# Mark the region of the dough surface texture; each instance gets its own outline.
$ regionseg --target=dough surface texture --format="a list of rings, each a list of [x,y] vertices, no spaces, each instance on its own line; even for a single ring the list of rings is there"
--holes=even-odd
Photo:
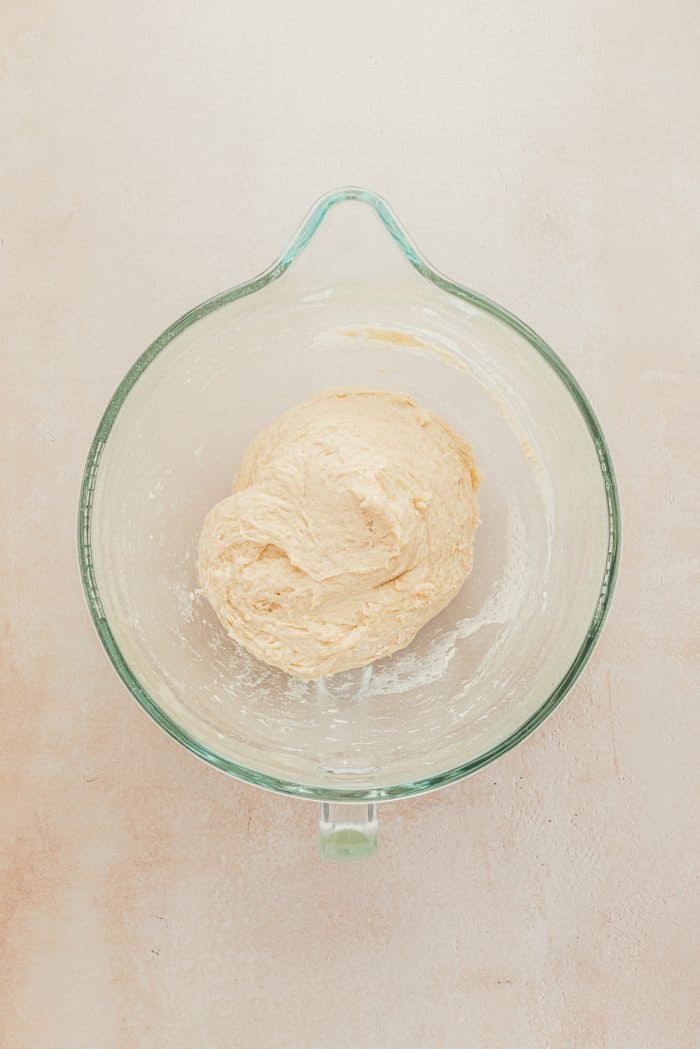
[[[199,541],[198,568],[201,586],[225,630],[254,656],[305,681],[370,663],[408,645],[419,630],[454,598],[471,570],[473,539],[480,515],[476,495],[479,479],[469,446],[439,417],[419,407],[410,396],[380,390],[345,388],[327,391],[287,411],[255,437],[242,457],[231,494],[215,505],[206,516]]]

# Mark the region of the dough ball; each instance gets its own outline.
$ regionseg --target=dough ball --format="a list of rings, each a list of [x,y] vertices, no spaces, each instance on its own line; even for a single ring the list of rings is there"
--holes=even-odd
[[[199,543],[198,568],[202,588],[227,632],[256,657],[305,681],[367,664],[408,645],[419,630],[455,597],[472,567],[472,544],[479,517],[476,493],[479,479],[469,446],[442,420],[405,395],[370,389],[330,390],[286,412],[252,440],[241,461],[231,495],[215,505],[206,516]]]

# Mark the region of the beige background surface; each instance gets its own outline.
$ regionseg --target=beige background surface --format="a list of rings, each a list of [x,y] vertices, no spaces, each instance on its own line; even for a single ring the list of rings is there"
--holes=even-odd
[[[0,1046],[4,1049],[180,1049],[460,1047],[694,1049],[700,1044],[698,580],[698,434],[699,16],[694,0],[403,3],[386,0],[282,4],[5,0],[0,11],[0,289],[2,512],[2,849]],[[323,866],[316,856],[315,809],[228,780],[178,748],[131,701],[108,665],[89,622],[78,581],[74,537],[77,491],[86,450],[108,396],[138,352],[182,310],[268,264],[319,192],[346,181],[369,185],[387,196],[427,254],[445,271],[508,305],[558,347],[587,390],[610,438],[626,513],[623,569],[613,613],[593,661],[567,701],[527,743],[481,774],[442,793],[383,809],[381,856],[368,866]]]

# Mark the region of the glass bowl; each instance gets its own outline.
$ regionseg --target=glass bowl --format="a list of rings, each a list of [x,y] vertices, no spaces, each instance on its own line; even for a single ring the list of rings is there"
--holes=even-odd
[[[384,199],[364,189],[343,188],[320,198],[279,260],[258,276],[195,307],[164,331],[128,371],[107,408],[87,457],[79,508],[79,557],[91,617],[112,663],[134,697],[161,727],[200,758],[231,775],[274,791],[322,801],[324,854],[355,857],[371,852],[376,842],[374,802],[411,796],[454,782],[484,766],[526,737],[561,702],[590,656],[609,609],[618,564],[620,520],[614,473],[602,431],[582,391],[565,365],[537,334],[505,309],[440,274],[421,255]],[[228,638],[198,588],[194,552],[207,508],[228,493],[240,455],[255,433],[286,409],[329,386],[375,386],[408,393],[446,419],[472,446],[482,477],[474,569],[458,597],[402,651],[371,666],[305,684],[258,662]]]

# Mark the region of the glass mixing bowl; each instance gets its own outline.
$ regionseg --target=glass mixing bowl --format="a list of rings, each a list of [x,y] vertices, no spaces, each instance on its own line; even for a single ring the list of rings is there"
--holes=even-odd
[[[79,550],[83,584],[98,633],[119,676],[151,717],[189,750],[224,772],[273,791],[322,801],[322,853],[339,858],[367,855],[376,845],[376,801],[408,797],[456,781],[484,766],[526,737],[561,701],[589,658],[608,611],[618,563],[619,507],[612,465],[602,432],[583,393],[564,364],[532,330],[503,308],[441,275],[420,254],[383,198],[360,188],[331,191],[316,203],[284,254],[264,273],[195,307],[166,330],[133,365],[110,401],[89,452],[79,505]],[[305,684],[257,661],[228,638],[198,588],[194,551],[208,507],[228,493],[240,455],[254,434],[284,410],[323,389],[340,385],[377,387],[408,393],[446,419],[472,446],[482,477],[474,569],[457,598],[403,650],[366,668]]]

